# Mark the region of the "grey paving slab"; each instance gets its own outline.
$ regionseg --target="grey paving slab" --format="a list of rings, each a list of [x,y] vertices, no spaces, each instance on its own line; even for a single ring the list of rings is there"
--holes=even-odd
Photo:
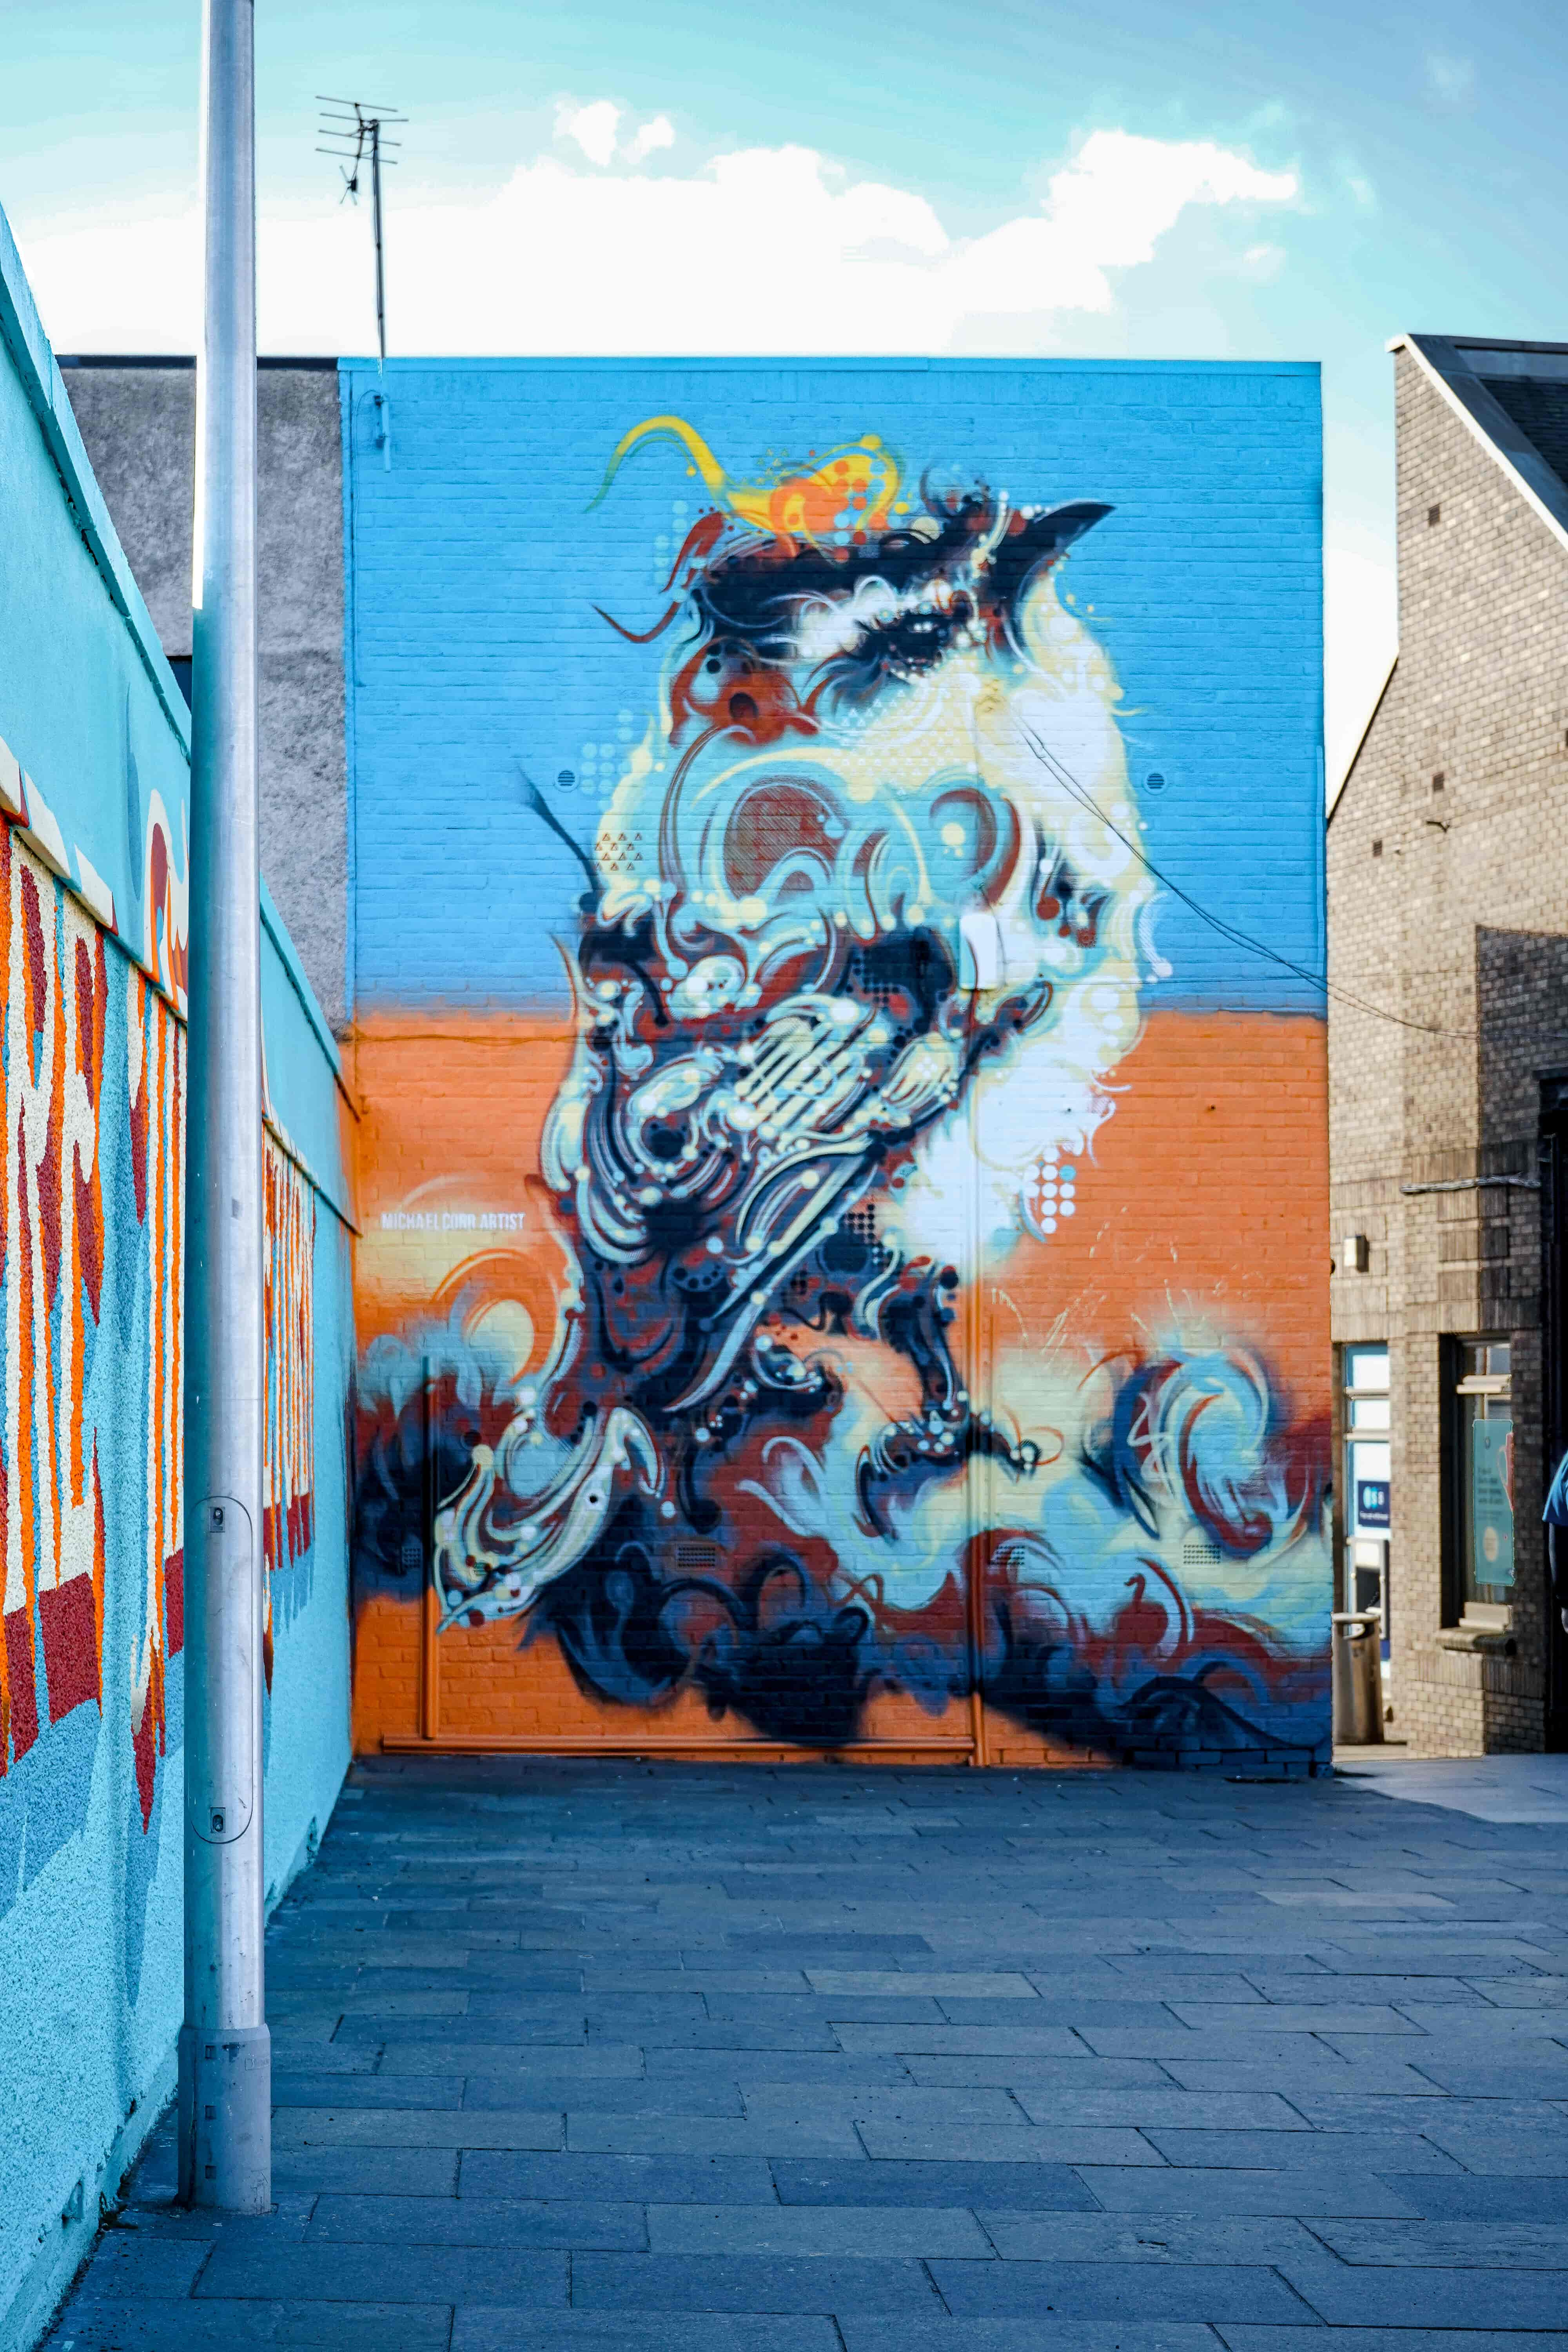
[[[1472,2173],[1568,2178],[1568,2131],[1560,2124],[1553,2127],[1521,2127],[1501,2119],[1493,2124],[1468,2117],[1450,2121],[1446,2115],[1438,2114],[1425,2126],[1426,2137]]]
[[[656,2254],[712,2253],[742,2256],[929,2257],[942,2255],[990,2260],[994,2248],[972,2211],[962,2208],[926,2208],[908,2204],[863,2206],[781,2205],[772,2207],[648,2206],[647,2216],[648,2247]]]
[[[466,2012],[458,2019],[343,2017],[331,2037],[340,2048],[374,2043],[420,2043],[449,2049],[457,2042],[470,2046],[573,2046],[587,2041],[586,2002],[563,2012],[552,2008],[542,2015],[499,2020],[479,2018]],[[624,2042],[625,2032],[613,2037]]]
[[[942,2004],[917,1986],[907,1992],[821,1992],[812,1990],[776,1994],[714,1991],[706,1998],[707,2017],[737,2023],[794,2027],[816,2020],[914,2024],[942,2021]]]
[[[899,2025],[841,2020],[837,2024],[837,2040],[845,2050],[868,2054],[903,2054],[1089,2056],[1088,2045],[1070,2027],[1059,2024],[1003,2028],[954,2024],[935,2015],[931,2020]]]
[[[288,2107],[278,2110],[273,2126],[273,2148],[289,2151],[319,2147],[374,2147],[385,2149],[506,2148],[516,2149],[559,2148],[563,2143],[562,2110],[513,2110],[502,2113],[398,2108],[376,2112],[361,2109],[307,2109]]]
[[[1271,2170],[1163,2167],[1156,2169],[1080,2168],[1080,2176],[1099,2204],[1114,2212],[1168,2213],[1199,2216],[1284,2215],[1310,2219],[1321,2215],[1396,2215],[1415,2218],[1433,2209],[1419,2192],[1426,2188],[1424,2178],[1407,2175],[1395,2182],[1364,2172],[1314,2173],[1304,2168]],[[1439,2186],[1469,2188],[1468,2179],[1456,2178]]]
[[[1266,1996],[1247,1974],[1215,1958],[1207,1958],[1201,1967],[1180,1969],[1165,1965],[1134,1972],[1127,1960],[1105,1963],[1105,1981],[1097,1981],[1096,1998],[1164,2002],[1173,2000],[1242,2002],[1262,2000]],[[1043,1997],[1065,2000],[1076,1998],[1090,1990],[1087,1981],[1063,1985],[1061,1972],[1031,1967],[1027,1971]]]
[[[463,2157],[459,2191],[462,2198],[621,2201],[774,2203],[777,2195],[771,2168],[761,2157],[739,2158],[568,2155],[552,2157],[477,2152]],[[861,2162],[857,2171],[874,2169]]]
[[[1458,2160],[1416,2130],[1335,2132],[1317,2129],[1292,2133],[1278,2131],[1180,2130],[1152,2124],[1144,2135],[1171,2165],[1250,2168],[1300,2166],[1318,2172],[1337,2164],[1375,2171],[1456,2174],[1462,2169]]]
[[[613,2042],[592,2045],[582,2042],[567,2046],[470,2044],[459,2037],[446,2042],[407,2044],[389,2036],[383,2047],[376,2073],[379,2077],[435,2075],[439,2076],[505,2074],[521,2080],[529,2078],[589,2080],[640,2078],[646,2070],[643,2046]]]
[[[1533,2121],[1537,2128],[1556,2129],[1557,2119],[1548,2103],[1474,2100],[1449,2095],[1432,2084],[1424,2096],[1420,2092],[1394,2094],[1323,2091],[1291,2084],[1286,2094],[1289,2104],[1315,2128],[1336,2131],[1407,2128],[1435,2137],[1439,2126],[1466,2116],[1484,2120],[1489,2108],[1497,2108],[1500,2123]]]
[[[143,2295],[165,2300],[187,2295],[220,2242],[214,2237],[191,2239],[115,2231],[100,2244],[91,2268],[94,2293],[116,2298]]]
[[[642,2204],[580,2200],[522,2200],[467,2197],[453,2199],[342,2197],[321,2197],[302,2233],[310,2243],[336,2243],[645,2251],[647,2240]]]
[[[272,2163],[273,2195],[308,2192],[384,2195],[443,2196],[455,2194],[458,2163],[458,2148],[331,2147],[315,2144],[292,2149],[275,2144]]]
[[[838,2315],[847,2312],[934,2312],[941,2308],[926,2268],[917,2260],[814,2257],[587,2254],[574,2258],[572,2268],[573,2308],[657,2312],[789,2312]]]
[[[1439,2088],[1458,2095],[1510,2100],[1518,2096],[1522,2087],[1533,2095],[1568,2098],[1568,2064],[1559,2065],[1553,2054],[1556,2045],[1531,2044],[1522,2056],[1515,2052],[1479,2061],[1450,2051],[1438,2040],[1420,2053],[1419,2073]]]
[[[314,2109],[355,2107],[368,2109],[400,2107],[426,2109],[455,2108],[463,2103],[464,2076],[459,2074],[390,2077],[369,2074],[294,2074],[273,2071],[272,2090],[274,2106]]]
[[[300,2241],[320,2199],[314,2194],[276,2194],[269,2212],[253,2215],[228,2213],[206,2208],[185,2208],[173,2201],[173,2179],[169,2200],[122,2208],[114,2219],[113,2235],[117,2240],[130,2233],[156,2237],[216,2240],[239,2243],[254,2239],[266,2242]]]
[[[1277,2273],[1264,2265],[1194,2264],[1163,2267],[1144,2263],[1016,2261],[984,2263],[935,2260],[928,2266],[945,2304],[954,2316],[1029,2318],[1055,2311],[1068,2316],[1213,2321],[1224,2319],[1290,2322],[1306,2318],[1311,2310]]]
[[[1086,2052],[1073,2057],[910,2055],[900,2063],[910,2081],[937,2087],[991,2085],[1046,2092],[1058,2087],[1066,2097],[1143,2087],[1168,2091],[1173,2080],[1168,2071],[1153,2061],[1091,2058]]]
[[[1024,2113],[1036,2124],[1134,2126],[1146,2131],[1156,2126],[1177,2132],[1307,2133],[1311,2127],[1308,2119],[1289,2099],[1268,2092],[1203,2093],[1169,2085],[1106,2089],[1090,2085],[1081,2089],[1058,2075],[1046,2087],[1025,2082],[1013,2086],[1013,2095]]]
[[[265,2251],[219,2247],[213,2252],[197,2283],[196,2294],[226,2298],[334,2303],[493,2303],[565,2305],[567,2299],[567,2258],[564,2252],[405,2244],[321,2243]]]
[[[1005,2086],[922,2086],[910,2083],[891,2086],[817,2084],[807,2087],[763,2083],[752,2085],[746,2095],[746,2113],[754,2119],[788,2118],[805,2124],[813,2117],[889,2122],[926,2126],[996,2125],[1014,2128],[1023,2120],[1019,2107]]]
[[[1415,2352],[1415,2347],[1433,2346],[1436,2352],[1561,2352],[1568,2344],[1568,2331],[1513,2331],[1486,2327],[1479,2329],[1352,2326],[1336,2329],[1329,2337],[1321,2326],[1310,2327],[1226,2325],[1216,2331],[1229,2352]]]
[[[981,1972],[939,1972],[927,1967],[899,1971],[854,1971],[844,1969],[810,1969],[806,1972],[814,1993],[834,1996],[881,1996],[900,1999],[910,1993],[939,1999],[1037,2000],[1040,1996],[1027,1978],[1020,1974],[991,1974]]]
[[[1215,2352],[1217,2333],[1205,2325],[1171,2321],[1082,2320],[1050,2312],[1026,2320],[910,2317],[898,2322],[847,2316],[839,2325],[846,2352]]]
[[[1402,2199],[1413,2212],[1428,2219],[1568,2222],[1568,2182],[1558,2177],[1538,2179],[1510,2176],[1479,2176],[1466,2173],[1446,2176],[1387,2174],[1381,2176],[1390,2191]]]
[[[1003,2260],[1230,2264],[1275,2264],[1290,2255],[1318,2255],[1327,2224],[1315,2224],[1316,2235],[1294,2217],[1245,2216],[1218,2220],[1173,2216],[1140,2219],[1100,2211],[1067,2213],[1018,2212],[980,2207],[976,2216]],[[1396,2226],[1388,2222],[1357,2224],[1370,2231]]]
[[[478,2074],[468,2075],[461,2104],[465,2110],[514,2110],[531,2107],[633,2116],[740,2116],[742,2112],[741,2090],[731,2080],[694,2078],[689,2067],[686,2079],[647,2079],[611,2075],[598,2079]]]
[[[519,2310],[463,2309],[455,2314],[450,2352],[839,2352],[842,2340],[831,2316],[816,2315],[775,2315],[752,2312],[739,2316],[711,2314],[615,2314],[574,2310],[560,2314]]]
[[[1331,2003],[1268,2001],[1263,2004],[1171,2002],[1172,2012],[1184,2024],[1205,2032],[1247,2033],[1259,2031],[1271,2036],[1291,2032],[1414,2036],[1426,2031],[1411,2015],[1391,2006],[1384,1998],[1362,2004],[1342,1999]]]
[[[1291,2257],[1280,2265],[1279,2274],[1328,2325],[1396,2326],[1407,2328],[1458,2327],[1550,2328],[1568,2318],[1568,2269],[1551,2272],[1508,2267],[1481,2271],[1474,2268],[1352,2267],[1325,2253],[1318,2258]]]
[[[1568,2271],[1568,2218],[1558,2222],[1479,2221],[1321,2221],[1314,2225],[1314,2235],[1343,2263],[1378,2266],[1510,2268]]]
[[[264,2343],[406,2352],[995,2352],[1402,2351],[1568,2341],[1568,1882],[1557,1827],[1437,1811],[1339,1782],[1272,1790],[1191,1778],[718,1767],[477,1759],[359,1766],[321,1853],[272,1923],[277,2211],[231,2223],[173,2208],[172,2135],[162,2127],[67,2314],[74,2352],[242,2352]]]
[[[1066,2125],[971,2126],[862,2122],[856,2126],[869,2157],[879,2158],[948,2159],[1017,2163],[1033,2161],[1076,2166],[1163,2166],[1167,2160],[1136,2130]]]
[[[862,2209],[875,2204],[973,2208],[989,2201],[1010,2210],[1091,2210],[1097,2202],[1078,2172],[1065,2164],[901,2160],[851,2164],[776,2159],[770,2168],[779,2199],[787,2205],[845,2205]]]
[[[841,2045],[827,2017],[808,2017],[784,2023],[773,2019],[710,2018],[694,2022],[639,2028],[639,2040],[644,2051],[677,2049],[691,2052],[758,2049],[805,2053],[831,2052]],[[590,2044],[602,2033],[605,2042],[620,2040],[619,2032],[595,2028],[588,2037]]]
[[[925,1934],[863,1934],[847,1929],[840,1934],[790,1935],[763,1927],[733,1931],[726,1937],[726,1945],[737,1950],[765,1949],[770,1955],[790,1953],[798,1967],[847,1965],[846,1955],[867,1959],[901,1955],[928,1956],[931,1948]]]
[[[1274,2032],[1260,2025],[1248,2032],[1198,2030],[1173,2020],[1168,2029],[1086,2025],[1078,2031],[1079,2042],[1096,2054],[1106,2057],[1144,2058],[1181,2065],[1198,2061],[1286,2068],[1323,2059],[1344,2059],[1344,2053],[1326,2040],[1315,2040],[1315,2029]],[[1410,2048],[1429,2046],[1413,2036],[1399,2041],[1399,2058],[1405,2060]]]
[[[342,2015],[359,2018],[431,2019],[460,2016],[468,2011],[472,1996],[466,1990],[393,1990],[378,1986],[369,1990],[347,1992],[337,2004]]]
[[[709,2060],[704,2070],[735,2084],[743,2095],[756,2089],[812,2086],[826,2088],[864,2087],[897,2088],[919,2082],[914,2067],[896,2058],[864,2057],[846,2053],[776,2053],[740,2051]],[[658,2051],[647,2053],[648,2079],[658,2081],[690,2072],[690,2060],[682,2053]],[[965,2074],[952,2087],[969,2088],[974,2079]]]
[[[766,2157],[800,2154],[854,2155],[858,2146],[853,2122],[835,2116],[725,2118],[669,2115],[641,2116],[606,2116],[571,2110],[566,2116],[566,2146],[574,2153]]]
[[[289,2352],[447,2352],[452,2322],[448,2306],[205,2301],[89,2301],[79,2292],[46,2340],[50,2352],[242,2352],[253,2347],[288,2347]]]
[[[1309,2040],[1282,2058],[1256,2063],[1244,2059],[1216,2060],[1168,2056],[1160,2063],[1163,2074],[1185,2090],[1211,2092],[1264,2091],[1298,2102],[1300,2095],[1326,2095],[1354,2091],[1417,2099],[1443,2094],[1444,2088],[1426,2069],[1383,2058],[1348,2062],[1323,2045]]]

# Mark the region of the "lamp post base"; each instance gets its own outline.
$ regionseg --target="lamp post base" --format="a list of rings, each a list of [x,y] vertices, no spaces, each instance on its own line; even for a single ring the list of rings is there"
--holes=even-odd
[[[268,2029],[198,2029],[186,2024],[179,2032],[178,2144],[180,2200],[184,2204],[255,2214],[270,2210],[270,2037]]]

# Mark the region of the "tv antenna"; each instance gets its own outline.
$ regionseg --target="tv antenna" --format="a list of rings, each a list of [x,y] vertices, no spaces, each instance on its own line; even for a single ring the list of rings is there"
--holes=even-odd
[[[317,95],[323,111],[319,128],[321,142],[317,151],[338,159],[344,185],[340,201],[352,197],[357,204],[363,165],[369,156],[375,264],[375,298],[379,362],[384,372],[386,350],[383,225],[382,165],[395,163],[397,155],[385,152],[402,145],[400,141],[384,136],[387,126],[402,127],[408,118],[395,110],[367,102]]]

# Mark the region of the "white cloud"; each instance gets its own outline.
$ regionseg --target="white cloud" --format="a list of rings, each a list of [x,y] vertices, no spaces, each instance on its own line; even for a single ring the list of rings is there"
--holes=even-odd
[[[1428,88],[1432,95],[1445,105],[1461,106],[1472,94],[1477,76],[1473,60],[1435,52],[1427,55],[1425,61]]]
[[[652,118],[640,128],[626,146],[626,152],[634,164],[656,152],[670,148],[675,144],[675,131],[668,117],[661,114]]]
[[[556,136],[574,140],[591,163],[607,168],[614,158],[621,110],[609,100],[598,100],[577,108],[566,100],[556,109]]]
[[[1237,253],[1258,248],[1246,229],[1254,207],[1289,205],[1299,194],[1294,173],[1264,171],[1241,153],[1207,142],[1165,142],[1112,130],[1095,132],[1050,176],[1043,202],[974,238],[953,236],[923,194],[848,176],[805,146],[735,149],[689,173],[611,170],[619,110],[604,100],[563,110],[559,125],[596,171],[547,152],[526,159],[497,193],[458,200],[395,189],[386,222],[389,337],[394,352],[644,353],[861,352],[1050,348],[1064,321],[1114,313],[1121,273],[1154,262],[1161,242],[1190,207],[1245,209]],[[47,327],[60,349],[194,349],[199,313],[199,243],[193,214],[168,218],[94,215],[16,227]],[[260,234],[261,341],[270,350],[363,351],[373,343],[369,233],[363,215],[323,203],[265,211]]]
[[[673,142],[666,117],[646,122],[621,151],[634,162],[613,171],[621,113],[603,100],[562,108],[556,128],[596,170],[543,152],[524,161],[497,193],[459,201],[395,186],[387,223],[389,330],[394,352],[858,353],[1044,349],[1118,343],[1121,276],[1158,263],[1162,241],[1192,207],[1241,212],[1230,267],[1257,281],[1278,270],[1282,248],[1257,238],[1256,208],[1290,206],[1300,193],[1294,173],[1264,171],[1242,153],[1208,142],[1165,142],[1112,130],[1095,132],[1049,178],[1043,201],[974,238],[952,235],[927,198],[912,190],[850,177],[807,147],[737,149],[688,173],[639,173],[635,162]],[[199,336],[201,241],[194,210],[150,206],[14,224],[47,329],[59,351],[194,351]],[[369,220],[326,193],[320,203],[268,207],[259,227],[260,340],[265,350],[336,352],[374,349]],[[1382,545],[1334,545],[1328,547],[1330,781],[1349,755],[1394,646],[1392,570]]]

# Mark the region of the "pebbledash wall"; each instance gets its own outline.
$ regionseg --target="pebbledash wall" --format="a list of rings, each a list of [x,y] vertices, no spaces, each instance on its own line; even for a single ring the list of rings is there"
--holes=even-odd
[[[0,1518],[4,1540],[0,1715],[0,2346],[31,2343],[170,2090],[182,2001],[183,1583],[180,1328],[188,783],[187,715],[89,467],[65,394],[0,215],[0,961],[5,977],[0,1092],[5,1155],[0,1199]],[[335,1049],[280,923],[263,899],[263,977],[268,1081],[267,1856],[279,1890],[325,1825],[348,1761],[348,1488],[344,1408],[352,1366],[352,1274]]]
[[[1328,1759],[1328,1274],[1320,652],[1321,433],[1316,368],[1245,363],[428,362],[342,365],[353,1084],[361,1101],[355,1728],[361,1748],[489,1748],[1316,1768]]]

